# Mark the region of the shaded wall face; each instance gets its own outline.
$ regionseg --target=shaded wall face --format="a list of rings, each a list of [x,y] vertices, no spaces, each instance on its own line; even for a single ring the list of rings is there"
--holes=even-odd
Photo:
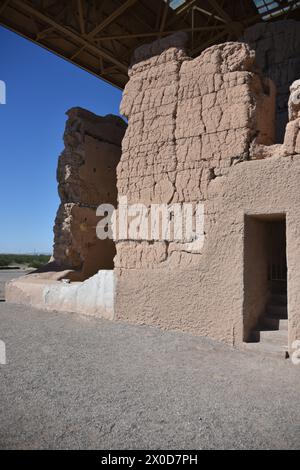
[[[244,280],[243,278],[244,290],[243,321],[244,327],[243,338],[245,341],[249,340],[252,332],[255,328],[259,319],[265,314],[265,310],[268,298],[268,231],[266,222],[254,216],[247,216],[246,214],[244,221]]]
[[[74,108],[69,111],[64,137],[65,148],[59,159],[57,174],[58,184],[58,189],[61,200],[54,227],[54,261],[57,266],[77,270],[72,275],[73,280],[82,280],[94,274],[100,269],[113,269],[113,259],[115,255],[115,243],[111,240],[99,240],[96,235],[96,225],[99,220],[96,216],[96,208],[103,203],[109,203],[117,207],[116,169],[121,153],[121,143],[126,127],[124,121],[115,116],[100,117],[80,108]]]
[[[252,49],[256,51],[256,61],[264,76],[269,78],[275,83],[277,91],[276,110],[276,141],[282,143],[285,131],[285,127],[288,121],[288,109],[287,105],[289,96],[289,88],[294,81],[300,78],[300,22],[292,20],[284,20],[282,21],[260,23],[249,28],[245,32],[242,40],[249,44]]]

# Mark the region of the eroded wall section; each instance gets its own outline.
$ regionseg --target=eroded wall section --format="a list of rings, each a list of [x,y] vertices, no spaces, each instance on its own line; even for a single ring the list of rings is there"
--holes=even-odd
[[[96,225],[99,220],[96,216],[96,208],[103,203],[117,204],[116,167],[121,157],[121,143],[126,127],[125,122],[117,116],[109,115],[102,117],[80,108],[72,108],[67,113],[68,117],[64,135],[64,141],[65,147],[59,159],[57,173],[58,189],[61,202],[56,217],[54,229],[54,245],[53,260],[55,265],[61,268],[75,270],[69,276],[73,280],[83,280],[93,275],[100,269],[113,269],[113,259],[115,255],[115,246],[113,240],[99,240],[96,235]]]
[[[129,125],[122,144],[123,152],[117,171],[119,196],[126,195],[129,202],[146,204],[157,203],[181,203],[206,201],[209,184],[213,179],[227,174],[233,165],[251,158],[250,149],[254,143],[272,144],[274,139],[275,90],[271,82],[263,82],[254,65],[254,53],[247,45],[239,43],[227,43],[209,48],[198,58],[191,60],[184,51],[185,34],[177,34],[138,49],[135,53],[132,66],[129,72],[130,79],[125,89],[120,110],[129,120]],[[138,268],[159,265],[164,261],[179,263],[186,253],[175,243],[155,242],[153,246],[142,242],[118,242],[116,266],[123,269]],[[187,256],[190,262],[196,257]]]

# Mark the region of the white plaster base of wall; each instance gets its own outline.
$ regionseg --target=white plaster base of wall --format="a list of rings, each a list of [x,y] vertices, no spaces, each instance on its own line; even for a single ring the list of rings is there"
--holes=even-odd
[[[6,284],[5,293],[6,301],[16,303],[30,305],[34,307],[47,310],[66,311],[88,315],[96,316],[112,320],[114,316],[115,278],[113,270],[100,270],[97,274],[83,282],[66,283],[62,281],[55,281],[34,277],[34,275],[29,275],[12,280]]]

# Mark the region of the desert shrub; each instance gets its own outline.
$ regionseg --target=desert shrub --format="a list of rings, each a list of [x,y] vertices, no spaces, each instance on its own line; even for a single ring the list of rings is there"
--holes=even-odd
[[[0,254],[0,266],[8,266],[14,264],[28,265],[28,266],[32,267],[37,268],[45,264],[49,261],[50,256],[49,255],[39,254],[35,255],[25,254]]]

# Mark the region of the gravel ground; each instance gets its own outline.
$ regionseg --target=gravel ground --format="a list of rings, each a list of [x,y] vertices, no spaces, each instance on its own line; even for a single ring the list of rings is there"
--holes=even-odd
[[[227,449],[300,449],[300,367],[283,360],[262,358],[256,355],[237,351],[213,341],[178,332],[167,332],[147,326],[136,326],[81,316],[69,313],[45,312],[22,306],[0,303],[0,337],[6,344],[8,364],[0,366],[0,448],[9,449]]]

